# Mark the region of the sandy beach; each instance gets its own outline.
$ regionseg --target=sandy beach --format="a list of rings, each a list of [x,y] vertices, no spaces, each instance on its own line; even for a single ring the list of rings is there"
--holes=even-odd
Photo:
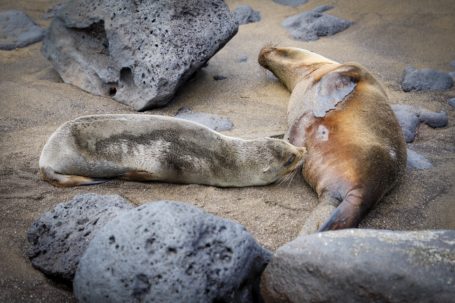
[[[328,0],[310,0],[307,4],[297,7],[281,6],[269,0],[251,0],[247,1],[226,1],[232,10],[239,4],[248,4],[262,13],[260,22],[240,26],[238,34],[179,90],[173,101],[165,108],[147,111],[142,114],[156,114],[173,115],[182,107],[188,107],[197,112],[205,112],[228,117],[234,122],[234,128],[223,134],[247,138],[265,137],[283,134],[286,130],[286,110],[290,94],[273,75],[261,68],[257,62],[257,53],[267,43],[305,48],[340,62],[355,61],[367,67],[384,85],[392,103],[418,105],[434,111],[447,111],[450,123],[445,128],[435,129],[421,124],[415,142],[408,146],[426,158],[434,165],[430,170],[408,170],[405,179],[367,215],[360,227],[367,228],[400,230],[455,229],[455,109],[446,102],[455,96],[455,88],[442,92],[402,92],[400,82],[404,67],[431,68],[447,72],[455,70],[449,63],[455,60],[455,2],[451,0],[428,1]],[[27,244],[26,233],[31,223],[44,212],[80,193],[119,194],[137,204],[158,200],[173,200],[185,202],[200,207],[213,214],[241,222],[255,237],[259,243],[272,251],[296,237],[306,218],[318,202],[315,193],[298,174],[290,183],[250,188],[218,188],[206,186],[114,181],[92,187],[57,188],[41,180],[38,171],[38,161],[41,149],[52,132],[61,124],[82,115],[116,113],[135,113],[132,109],[111,99],[92,95],[62,81],[58,74],[40,52],[41,42],[24,48],[0,53],[0,302],[75,302],[69,287],[50,280],[33,268],[25,255]],[[336,8],[327,13],[352,21],[353,25],[343,32],[311,42],[293,40],[280,23],[287,17],[320,5],[332,5]],[[0,10],[19,9],[24,11],[41,26],[47,27],[51,21],[43,18],[43,14],[59,1],[33,0],[1,0]],[[212,78],[217,75],[225,76],[226,80],[216,81]],[[247,62],[238,62],[243,55],[248,57]]]

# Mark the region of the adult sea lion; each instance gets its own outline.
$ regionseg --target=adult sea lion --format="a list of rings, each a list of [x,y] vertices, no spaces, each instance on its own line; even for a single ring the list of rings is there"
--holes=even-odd
[[[177,183],[193,183],[227,187],[236,187],[262,185],[272,183],[286,176],[297,168],[301,163],[305,149],[296,147],[283,140],[267,138],[254,140],[246,140],[225,136],[199,124],[180,119],[162,116],[131,114],[125,115],[97,115],[81,117],[63,124],[53,133],[44,147],[38,163],[44,179],[56,185],[63,186],[89,185],[104,182],[109,178],[120,178],[128,180],[151,181],[165,181]]]
[[[370,209],[376,203],[394,186],[405,171],[406,163],[406,145],[399,125],[388,103],[388,98],[385,91],[378,81],[363,67],[354,63],[339,63],[304,49],[285,47],[264,47],[260,52],[258,60],[260,65],[270,70],[292,92],[288,108],[288,131],[284,138],[294,145],[307,148],[302,171],[304,178],[317,193],[320,203],[310,215],[303,228],[301,233],[305,234],[321,231],[355,227]]]

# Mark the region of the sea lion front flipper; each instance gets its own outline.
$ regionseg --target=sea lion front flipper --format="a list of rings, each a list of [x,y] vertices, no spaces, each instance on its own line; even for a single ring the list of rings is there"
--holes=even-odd
[[[333,197],[328,194],[324,194],[326,195],[321,196],[320,201],[316,208],[311,212],[299,234],[300,235],[306,235],[314,233],[318,231],[325,221],[330,218],[336,209],[340,202],[339,200]]]
[[[313,113],[315,117],[324,117],[326,113],[332,110],[350,94],[353,92],[357,84],[354,76],[354,68],[349,68],[351,69],[338,70],[328,73],[321,78],[315,90],[316,96],[313,102]]]
[[[152,173],[145,171],[142,170],[138,171],[130,171],[120,176],[120,179],[124,180],[133,181],[139,181],[143,182],[152,181],[156,180],[156,175],[155,177]]]

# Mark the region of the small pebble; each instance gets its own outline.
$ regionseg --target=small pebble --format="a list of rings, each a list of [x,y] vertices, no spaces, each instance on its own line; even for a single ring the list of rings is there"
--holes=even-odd
[[[233,12],[234,15],[239,25],[257,22],[261,20],[261,16],[259,11],[255,11],[251,6],[247,5],[240,5],[236,7],[236,8]]]
[[[408,167],[421,170],[426,169],[432,168],[433,166],[430,161],[423,156],[412,150],[408,148],[407,151],[407,163]]]
[[[308,2],[308,0],[273,0],[275,3],[287,6],[297,6],[302,5]]]
[[[238,61],[239,63],[243,63],[248,61],[248,56],[246,55],[241,55],[240,57],[239,55]]]
[[[227,77],[222,75],[217,75],[213,76],[213,78],[215,81],[219,81],[227,79]]]

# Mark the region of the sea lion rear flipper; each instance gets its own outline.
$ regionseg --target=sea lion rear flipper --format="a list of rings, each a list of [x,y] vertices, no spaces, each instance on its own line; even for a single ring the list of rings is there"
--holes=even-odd
[[[68,187],[75,186],[84,186],[100,184],[110,180],[104,179],[95,179],[87,177],[74,175],[68,175],[60,174],[56,172],[51,168],[47,167],[48,168],[40,168],[44,180],[56,186]]]
[[[362,199],[362,195],[351,193],[346,196],[346,197],[335,210],[331,215],[319,229],[318,232],[333,230],[357,227],[364,215],[366,211],[365,205],[368,205]]]

